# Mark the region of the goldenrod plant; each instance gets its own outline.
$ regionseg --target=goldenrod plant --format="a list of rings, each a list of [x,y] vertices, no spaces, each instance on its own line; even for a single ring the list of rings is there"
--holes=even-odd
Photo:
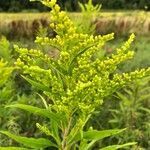
[[[90,34],[95,34],[96,28],[96,24],[94,23],[98,17],[100,13],[101,5],[99,4],[98,6],[98,4],[94,6],[93,1],[91,0],[89,0],[88,3],[83,4],[79,2],[80,3],[78,3],[81,10],[81,14],[79,18],[77,19],[75,16],[75,23],[78,27],[77,30],[78,28],[78,32]]]
[[[9,147],[9,149],[37,149],[42,150],[47,149],[70,150],[90,150],[96,142],[110,136],[123,132],[126,129],[111,129],[100,131],[96,130],[91,127],[85,130],[84,129],[88,120],[96,110],[96,109],[102,105],[103,99],[129,83],[139,78],[150,75],[150,68],[138,70],[128,73],[117,73],[116,70],[119,64],[133,57],[134,52],[130,50],[130,45],[134,39],[134,34],[132,34],[122,47],[117,49],[115,53],[108,57],[101,58],[96,55],[99,52],[103,51],[103,47],[107,41],[113,39],[113,34],[94,36],[77,32],[77,29],[64,11],[61,11],[59,6],[56,0],[42,0],[41,2],[45,5],[51,8],[51,22],[50,26],[57,34],[55,38],[41,37],[37,37],[35,41],[38,44],[44,46],[44,45],[49,46],[49,49],[56,49],[57,53],[56,57],[51,57],[48,53],[44,53],[39,49],[34,49],[20,48],[16,45],[14,46],[16,51],[20,54],[15,64],[22,72],[22,77],[34,86],[40,91],[40,96],[45,107],[40,107],[22,104],[17,104],[9,105],[6,107],[18,108],[43,117],[47,118],[47,122],[40,123],[36,123],[37,128],[45,135],[41,138],[34,138],[15,135],[7,131],[0,131],[1,133],[6,135],[22,145],[19,147]],[[103,150],[113,150],[136,144],[134,142],[121,145],[114,145],[97,148]],[[8,149],[8,147],[1,147],[1,149]]]

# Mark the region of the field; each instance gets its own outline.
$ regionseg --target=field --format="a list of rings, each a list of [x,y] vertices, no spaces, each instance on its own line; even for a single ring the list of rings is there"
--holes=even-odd
[[[81,13],[67,13],[73,21],[73,24],[69,19],[64,23],[65,16],[57,15],[58,11],[54,10],[55,14],[54,19],[50,20],[49,13],[0,13],[0,33],[1,37],[0,44],[0,140],[0,150],[7,150],[9,145],[9,150],[19,150],[21,146],[24,150],[30,149],[43,150],[99,150],[110,150],[123,149],[124,146],[128,150],[148,150],[150,146],[150,72],[148,68],[150,65],[150,12],[142,11],[108,11],[102,10],[97,16],[93,15],[90,21]],[[135,33],[135,39],[133,42],[134,36],[130,33]],[[73,26],[77,25],[77,32]],[[114,32],[114,40],[111,33]],[[36,43],[33,42],[36,38]],[[111,35],[103,36],[107,34]]]
[[[136,11],[114,12],[116,13],[103,11],[98,16],[95,22],[96,26],[96,33],[99,34],[107,34],[113,32],[118,36],[125,36],[131,34],[129,33],[134,33],[137,35],[149,36],[150,32],[150,13],[148,12],[140,11]],[[31,38],[36,35],[34,35],[36,31],[39,26],[45,27],[49,25],[50,19],[48,13],[1,13],[0,16],[0,33],[11,38],[11,36],[18,36],[20,37],[24,36],[28,38]],[[69,16],[75,20],[81,16],[81,14],[79,13],[70,13]]]
[[[112,41],[113,45],[110,44],[112,51],[116,46],[114,45],[120,45],[131,33],[135,33],[136,35],[136,41],[134,42],[133,49],[137,51],[136,57],[133,63],[136,67],[136,63],[139,66],[145,67],[149,66],[150,62],[149,58],[150,54],[149,52],[150,40],[149,38],[150,34],[150,14],[149,12],[137,11],[120,11],[114,12],[102,11],[98,16],[96,20],[96,34],[106,34],[114,32],[115,33],[115,37],[116,39]],[[1,32],[12,41],[16,43],[20,43],[22,46],[22,44],[26,47],[32,47],[34,38],[36,36],[39,26],[46,27],[49,25],[50,20],[49,13],[1,13],[0,16],[0,23],[1,21],[0,32]],[[69,15],[72,19],[77,20],[81,14],[79,13],[69,13]],[[107,48],[105,49],[109,49],[109,44]],[[13,23],[17,23],[14,25],[13,27]],[[29,38],[31,40],[26,40]]]

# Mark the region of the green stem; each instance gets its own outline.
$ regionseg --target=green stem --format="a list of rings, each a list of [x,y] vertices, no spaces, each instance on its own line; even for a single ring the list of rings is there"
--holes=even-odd
[[[68,133],[69,133],[72,121],[72,117],[69,118],[69,119],[67,128],[65,129],[64,130],[62,138],[63,138],[62,143],[62,150],[69,150],[67,145],[66,144],[66,140]]]

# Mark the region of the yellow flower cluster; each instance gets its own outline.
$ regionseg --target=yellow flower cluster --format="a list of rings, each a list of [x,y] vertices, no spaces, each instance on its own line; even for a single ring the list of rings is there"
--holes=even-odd
[[[134,80],[150,74],[150,69],[144,69],[137,71],[129,73],[117,74],[115,72],[119,64],[124,61],[133,58],[134,52],[130,50],[130,45],[134,39],[134,35],[132,34],[127,42],[119,49],[117,49],[115,53],[108,57],[104,57],[101,59],[95,54],[103,52],[103,47],[107,41],[113,39],[113,34],[110,34],[102,36],[95,36],[86,34],[78,33],[73,23],[69,18],[65,12],[61,11],[55,0],[47,1],[49,0],[43,0],[42,3],[48,6],[52,9],[51,14],[51,22],[50,27],[56,32],[57,36],[53,38],[45,37],[37,37],[35,42],[43,46],[44,45],[57,49],[59,51],[57,60],[53,58],[39,50],[30,50],[22,48],[14,47],[20,54],[20,55],[16,63],[18,67],[22,68],[24,73],[29,75],[34,80],[40,83],[49,87],[49,91],[44,91],[53,102],[52,108],[58,111],[66,111],[70,112],[77,109],[84,113],[89,113],[102,103],[103,98],[115,92],[119,88]]]

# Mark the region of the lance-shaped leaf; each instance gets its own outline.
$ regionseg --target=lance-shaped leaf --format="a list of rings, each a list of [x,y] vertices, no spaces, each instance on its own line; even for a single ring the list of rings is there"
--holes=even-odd
[[[40,90],[44,91],[48,91],[49,93],[50,89],[50,88],[42,84],[37,82],[22,75],[23,78],[27,81],[33,86]]]
[[[82,141],[81,141],[80,145],[80,149],[83,150],[87,150],[92,148],[96,141],[97,142],[99,140],[103,139],[103,138],[117,134],[125,130],[126,129],[120,129],[122,130],[118,129],[114,129],[116,130],[106,130],[100,131],[94,130],[90,130],[86,132],[84,132]]]
[[[48,140],[49,139],[41,138],[36,139],[34,138],[29,138],[15,135],[9,132],[5,131],[0,131],[0,133],[4,134],[11,138],[17,142],[24,145],[25,146],[31,148],[39,148],[37,149],[41,148],[54,147],[58,147],[53,143]]]
[[[51,110],[45,109],[44,109],[33,106],[22,104],[15,104],[13,105],[9,105],[5,107],[8,107],[19,108],[27,111],[36,115],[37,115],[51,119],[54,121],[55,121],[59,124],[62,117],[61,115],[51,112],[49,111]]]
[[[80,144],[80,145],[79,149],[82,150],[87,150],[91,149],[91,147],[95,144],[96,140],[92,140],[91,142],[88,142],[88,140],[83,139]]]
[[[0,150],[36,150],[34,149],[25,148],[17,147],[0,147]]]
[[[126,147],[131,146],[136,144],[136,142],[130,142],[132,143],[128,143],[120,145],[113,145],[99,149],[102,150],[115,150]]]
[[[83,138],[89,140],[89,141],[94,140],[100,140],[106,137],[107,137],[120,133],[124,131],[126,129],[115,129],[111,130],[104,130],[100,131],[94,130],[90,130],[83,133]]]

